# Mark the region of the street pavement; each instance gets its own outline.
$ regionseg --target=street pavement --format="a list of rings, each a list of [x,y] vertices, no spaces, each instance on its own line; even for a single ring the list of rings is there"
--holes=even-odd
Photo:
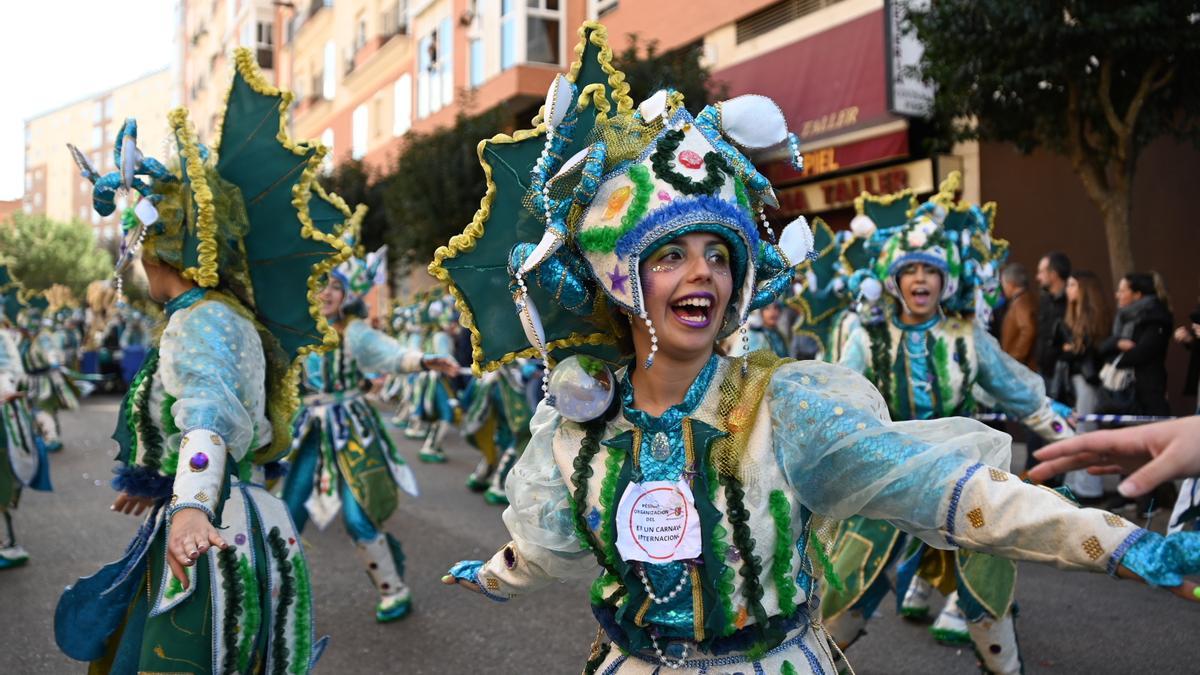
[[[455,435],[449,436],[447,465],[415,465],[422,496],[405,500],[386,527],[402,541],[408,557],[407,579],[414,591],[414,614],[399,623],[378,625],[372,616],[376,595],[339,520],[323,532],[312,528],[303,534],[314,577],[314,599],[318,632],[333,638],[316,671],[320,673],[375,673],[578,674],[596,633],[584,583],[558,585],[534,596],[496,605],[459,588],[442,587],[438,578],[457,559],[485,559],[508,540],[497,508],[462,487],[478,456]],[[54,493],[25,492],[15,518],[19,540],[33,555],[29,566],[0,573],[0,672],[21,675],[85,672],[86,666],[63,657],[53,642],[53,611],[61,588],[120,555],[138,524],[135,518],[110,513],[112,433],[118,399],[93,397],[79,411],[62,414],[66,450],[52,457]],[[1065,572],[1021,563],[1017,596],[1020,612],[1018,627],[1027,673],[1082,674],[1115,673],[1200,673],[1200,607],[1130,582],[1117,582],[1104,576]],[[929,638],[925,627],[896,619],[890,595],[869,632],[849,653],[857,674],[977,673],[972,651],[939,646]],[[402,452],[415,459],[417,445],[397,435]]]

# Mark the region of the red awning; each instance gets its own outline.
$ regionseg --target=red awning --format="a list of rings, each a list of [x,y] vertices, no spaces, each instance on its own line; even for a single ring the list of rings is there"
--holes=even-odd
[[[782,109],[792,130],[800,137],[802,147],[819,139],[880,125],[900,118],[888,113],[885,56],[884,14],[879,10],[733,66],[714,72],[714,80],[725,83],[731,96],[753,93],[770,96]]]

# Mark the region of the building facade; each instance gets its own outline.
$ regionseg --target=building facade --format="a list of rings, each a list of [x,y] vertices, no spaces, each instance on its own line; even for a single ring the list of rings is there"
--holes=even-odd
[[[112,151],[116,134],[127,117],[137,118],[139,146],[149,154],[157,154],[167,137],[167,125],[164,113],[175,100],[171,70],[163,69],[119,86],[73,102],[25,121],[25,189],[22,207],[25,212],[43,214],[57,220],[79,220],[92,224],[98,236],[110,237],[119,235],[119,213],[103,218],[92,209],[92,184],[84,179],[65,147],[67,143],[75,144],[90,160],[95,169],[103,174],[115,170]]]

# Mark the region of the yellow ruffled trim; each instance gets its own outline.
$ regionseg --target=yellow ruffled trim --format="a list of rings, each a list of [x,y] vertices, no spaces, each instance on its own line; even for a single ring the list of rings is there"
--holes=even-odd
[[[340,198],[335,200],[318,187],[316,175],[327,151],[323,144],[304,141],[295,142],[288,133],[288,111],[295,96],[290,92],[276,88],[262,76],[251,50],[239,47],[234,53],[234,61],[237,71],[252,90],[263,96],[279,97],[279,126],[275,138],[285,149],[299,156],[309,155],[299,180],[292,188],[292,205],[302,226],[301,233],[303,237],[329,245],[334,253],[312,266],[307,282],[306,297],[311,315],[322,338],[321,345],[302,347],[288,366],[268,403],[273,427],[278,435],[272,446],[272,458],[284,457],[290,444],[290,423],[300,405],[298,387],[304,360],[309,353],[326,351],[339,345],[339,336],[321,312],[319,295],[329,272],[350,257],[351,251],[339,237],[340,230],[332,234],[323,233],[313,224],[308,205],[314,191],[345,214],[350,210]],[[233,85],[232,80],[225,98],[227,104]],[[218,128],[217,145],[218,149],[221,128]],[[275,443],[288,443],[277,447]],[[223,128],[224,115],[220,121]]]
[[[531,122],[534,128],[515,131],[512,135],[498,134],[477,144],[477,155],[485,175],[486,191],[472,220],[461,234],[453,236],[447,244],[438,248],[428,268],[429,273],[445,286],[453,296],[460,313],[460,324],[470,332],[472,345],[472,372],[477,376],[482,375],[482,370],[493,371],[520,358],[537,358],[542,354],[534,347],[507,354],[497,360],[479,365],[484,358],[480,334],[472,312],[465,298],[453,283],[449,273],[442,264],[447,260],[474,250],[476,243],[484,233],[484,225],[490,217],[496,190],[491,166],[483,156],[488,144],[512,144],[543,135],[546,129],[543,121],[544,105]],[[575,58],[566,77],[574,84],[582,66],[583,55],[588,41],[599,48],[598,60],[606,74],[619,114],[631,114],[634,106],[624,74],[612,66],[612,52],[607,40],[607,29],[598,22],[587,21],[578,30],[579,40],[574,50]],[[575,332],[566,338],[550,341],[546,346],[547,352],[570,347],[611,345],[618,343],[613,336],[598,332],[586,335]],[[605,96],[594,96],[598,116],[609,111],[611,106]],[[593,89],[593,84],[580,93],[579,103],[586,103],[585,95]]]
[[[219,283],[218,262],[217,226],[213,203],[213,193],[207,182],[205,167],[199,151],[199,145],[186,108],[181,107],[173,110],[168,114],[168,120],[177,142],[180,153],[186,161],[186,172],[190,185],[197,214],[195,228],[198,239],[198,267],[186,267],[181,274],[203,288],[213,288]]]

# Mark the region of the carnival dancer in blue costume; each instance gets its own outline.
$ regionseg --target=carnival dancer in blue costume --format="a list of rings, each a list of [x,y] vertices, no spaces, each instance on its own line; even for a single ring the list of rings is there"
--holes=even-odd
[[[26,377],[19,348],[19,335],[12,327],[9,317],[16,317],[21,305],[18,295],[21,286],[8,275],[7,265],[0,265],[0,305],[5,310],[0,315],[0,455],[0,511],[3,515],[5,530],[0,545],[0,570],[24,565],[29,559],[29,553],[17,543],[11,513],[17,507],[23,487],[46,491],[50,490],[49,469],[45,446],[37,431],[35,422],[22,386]]]
[[[375,284],[382,283],[386,272],[386,252],[381,250],[363,258],[354,257],[335,268],[320,296],[323,314],[341,336],[337,347],[323,354],[311,354],[304,365],[303,406],[295,418],[293,448],[282,494],[299,532],[312,520],[322,530],[340,512],[368,575],[381,595],[374,614],[380,623],[405,617],[411,609],[411,591],[404,581],[404,558],[399,541],[381,528],[397,507],[399,488],[415,496],[418,492],[412,472],[395,446],[379,414],[364,396],[370,385],[365,373],[386,374],[417,372],[433,367],[457,373],[458,366],[448,356],[427,354],[407,349],[393,338],[368,326],[362,299]],[[358,234],[351,233],[350,246]]]
[[[1046,395],[1040,378],[1006,354],[983,326],[987,318],[972,322],[971,314],[986,314],[997,273],[1007,251],[1007,242],[992,238],[994,203],[981,207],[954,201],[960,175],[953,173],[929,201],[919,206],[911,191],[880,197],[860,196],[858,230],[871,236],[869,248],[878,252],[869,272],[888,290],[880,312],[862,312],[842,351],[841,364],[867,376],[883,394],[893,420],[931,420],[975,413],[975,392],[982,390],[992,405],[1018,419],[1050,441],[1072,436],[1073,431]],[[955,556],[914,542],[906,553],[906,538],[900,528],[883,521],[856,517],[840,525],[833,558],[836,572],[847,584],[827,592],[822,614],[843,649],[854,641],[891,586],[887,571],[904,558],[898,578],[901,613],[912,618],[927,616],[933,587],[948,595],[945,607],[930,630],[938,640],[954,643],[973,642],[984,669],[993,673],[1017,673],[1022,669],[1012,612],[1016,567],[1010,560],[959,550]],[[865,228],[861,218],[869,218],[878,229]]]
[[[312,190],[325,151],[321,145],[290,141],[286,114],[293,97],[268,85],[258,70],[252,51],[239,49],[215,154],[199,144],[185,108],[167,115],[177,156],[166,165],[141,153],[136,146],[136,122],[128,120],[116,138],[115,173],[99,176],[79,151],[71,148],[85,178],[95,183],[94,206],[102,216],[111,212],[118,191],[136,203],[117,268],[120,275],[140,254],[152,299],[165,305],[166,321],[122,405],[114,438],[119,444],[115,511],[137,515],[149,512],[123,557],[66,589],[54,617],[58,645],[71,657],[92,662],[93,672],[309,673],[325,642],[314,641],[310,574],[300,541],[284,503],[264,489],[264,465],[284,459],[290,446],[290,420],[297,407],[299,356],[337,341],[312,301],[322,278],[347,251],[335,234],[344,216]]]
[[[821,521],[861,514],[891,520],[935,547],[968,547],[1097,572],[1128,569],[1153,583],[1192,592],[1177,575],[1200,569],[1200,541],[1186,537],[1163,538],[1101,511],[1081,509],[998,468],[1009,461],[1009,438],[967,418],[892,423],[884,399],[861,374],[822,362],[789,362],[761,351],[735,360],[717,355],[713,344],[742,326],[750,312],[792,285],[792,266],[811,251],[811,233],[801,220],[782,230],[777,243],[756,217],[776,200],[770,185],[743,153],[785,145],[790,140],[781,112],[768,98],[746,95],[705,108],[693,119],[677,93],[661,91],[635,109],[622,74],[612,68],[603,28],[589,22],[581,30],[580,60],[553,84],[535,131],[496,137],[480,145],[480,159],[530,171],[489,172],[488,192],[472,225],[436,255],[430,271],[453,284],[467,327],[474,330],[477,368],[491,368],[529,350],[519,338],[557,362],[531,425],[532,440],[508,479],[505,521],[513,540],[487,561],[461,561],[442,579],[503,602],[562,580],[601,574],[591,588],[592,609],[602,627],[586,673],[709,672],[832,673],[834,665],[816,609],[823,545],[810,545]],[[483,271],[494,274],[496,249],[509,250],[517,317],[497,309]],[[523,202],[545,217],[540,243],[523,243],[538,237]],[[597,358],[623,361],[625,372],[611,376]]]

